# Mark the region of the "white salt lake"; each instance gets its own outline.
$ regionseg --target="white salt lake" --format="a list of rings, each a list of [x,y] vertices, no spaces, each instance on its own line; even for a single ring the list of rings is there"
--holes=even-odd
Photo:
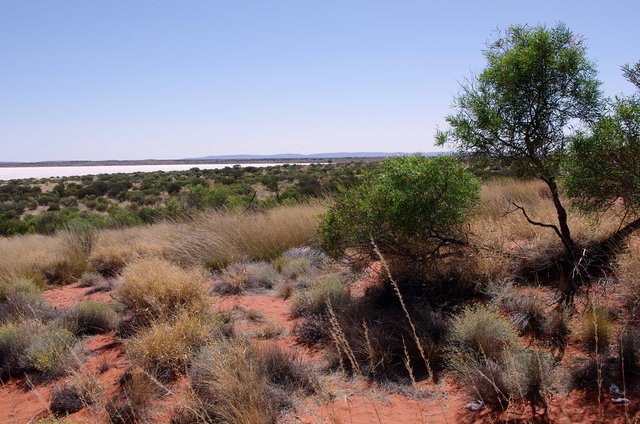
[[[53,166],[11,167],[0,167],[0,180],[5,180],[35,178],[66,177],[89,175],[143,172],[166,171],[183,171],[191,169],[195,167],[202,169],[221,169],[234,166],[233,164],[201,164],[191,163],[189,164],[166,164],[144,165],[125,165],[91,166]],[[240,167],[263,167],[283,165],[283,163],[242,163]],[[302,163],[293,163],[290,165],[305,165]]]

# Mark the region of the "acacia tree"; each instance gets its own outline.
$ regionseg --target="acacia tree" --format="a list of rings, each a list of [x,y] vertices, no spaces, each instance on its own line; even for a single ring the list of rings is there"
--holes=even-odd
[[[591,127],[589,133],[580,133],[573,139],[567,163],[567,191],[577,206],[586,212],[595,213],[606,211],[615,205],[621,206],[624,211],[621,226],[608,241],[614,247],[633,231],[640,228],[640,61],[632,66],[627,65],[622,68],[626,78],[635,85],[638,91],[630,97],[617,97],[610,101],[608,113],[596,121]]]
[[[552,229],[558,235],[570,257],[575,254],[575,246],[568,223],[566,210],[561,201],[557,183],[562,157],[566,149],[570,133],[576,125],[592,122],[599,114],[601,95],[594,65],[587,57],[583,38],[573,34],[566,26],[560,24],[552,28],[521,26],[510,27],[502,37],[489,44],[484,53],[487,64],[483,71],[464,85],[454,104],[458,111],[446,118],[450,128],[445,131],[438,131],[437,140],[440,145],[451,142],[463,153],[505,160],[518,167],[527,174],[539,178],[547,184],[557,213],[557,223],[543,223],[532,220],[522,206],[513,203],[532,224]]]

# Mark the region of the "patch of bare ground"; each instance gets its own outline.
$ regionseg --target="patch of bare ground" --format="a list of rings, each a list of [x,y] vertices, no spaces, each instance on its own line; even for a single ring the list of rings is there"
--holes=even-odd
[[[93,300],[105,303],[112,303],[111,294],[107,291],[101,291],[95,292],[93,287],[82,287],[79,282],[64,286],[43,291],[43,298],[57,309],[62,309],[71,307],[83,300]]]

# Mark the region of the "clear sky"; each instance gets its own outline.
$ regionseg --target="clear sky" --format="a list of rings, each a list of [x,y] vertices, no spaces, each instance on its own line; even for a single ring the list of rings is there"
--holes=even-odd
[[[37,161],[41,160],[179,158],[238,153],[271,154],[288,152],[307,153],[338,151],[432,151],[436,125],[442,126],[462,79],[483,68],[482,48],[496,30],[514,24],[555,24],[560,21],[587,38],[590,58],[596,61],[605,94],[631,93],[633,87],[621,77],[620,66],[640,59],[640,1],[515,1],[420,1],[290,0],[174,1],[0,0],[0,161]]]

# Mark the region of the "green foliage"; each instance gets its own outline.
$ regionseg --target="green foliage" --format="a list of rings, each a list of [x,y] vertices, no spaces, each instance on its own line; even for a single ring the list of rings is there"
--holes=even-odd
[[[535,176],[548,178],[556,175],[559,156],[563,151],[567,140],[566,133],[575,120],[590,121],[595,118],[599,110],[600,94],[594,66],[587,58],[583,39],[561,24],[553,28],[521,26],[510,27],[503,37],[489,44],[484,53],[487,63],[486,68],[466,86],[456,100],[457,113],[446,118],[452,130],[439,133],[439,142],[453,141],[463,151],[491,157],[511,159],[530,169]]]
[[[374,256],[371,240],[375,241],[382,252],[409,257],[428,257],[439,252],[440,248],[455,242],[457,238],[465,236],[462,226],[468,219],[479,199],[479,181],[453,158],[447,157],[428,158],[416,155],[389,159],[382,163],[380,173],[363,184],[341,191],[338,195],[334,204],[324,216],[319,231],[323,248],[333,257],[338,258],[350,247],[365,255]]]
[[[637,213],[640,202],[640,91],[631,97],[619,97],[610,102],[609,113],[601,117],[592,126],[589,134],[582,133],[573,138],[569,158],[566,165],[568,174],[566,185],[568,193],[578,207],[587,212],[600,212],[609,208],[619,199],[623,199],[623,205],[628,211]],[[640,61],[635,68],[627,67],[627,77],[633,83],[634,68],[636,73],[640,66]],[[636,85],[640,88],[636,79]]]
[[[250,167],[238,169],[229,168],[205,170],[193,169],[186,171],[119,174],[62,178],[13,180],[0,185],[0,236],[30,233],[51,234],[64,229],[72,222],[83,222],[96,228],[115,228],[149,224],[168,218],[188,216],[193,210],[212,208],[245,208],[249,206],[262,209],[278,206],[284,202],[294,203],[333,192],[339,184],[352,185],[366,169],[375,169],[376,163],[317,164],[308,167],[288,165],[260,168]],[[254,197],[254,184],[262,183],[268,190]],[[80,204],[89,208],[90,212],[78,210]],[[280,193],[286,184],[291,189],[285,194]],[[38,205],[49,207],[46,211],[37,210]],[[51,191],[42,192],[51,184],[55,184]]]

